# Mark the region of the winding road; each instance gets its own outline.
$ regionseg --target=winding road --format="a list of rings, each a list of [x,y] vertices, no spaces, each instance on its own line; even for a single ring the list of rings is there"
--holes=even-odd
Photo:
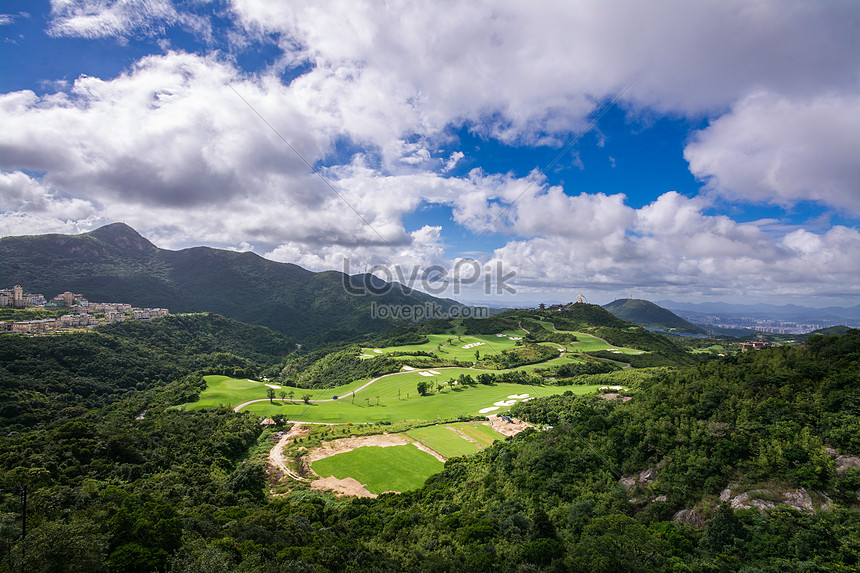
[[[382,375],[371,380],[352,391],[339,396],[336,400],[340,400],[355,394],[383,378],[397,374],[401,374],[403,371],[399,371]],[[251,404],[261,402],[273,401],[278,399],[261,398],[243,402],[232,409],[236,412],[238,412],[245,407]],[[630,364],[619,361],[608,359],[598,358],[598,360],[603,360],[623,365],[624,369],[631,367]],[[335,401],[334,398],[310,400],[307,403],[318,403]],[[566,351],[563,347],[559,347],[560,353],[559,358],[563,357]],[[612,346],[606,341],[596,336],[590,335],[604,343],[608,346]],[[458,367],[439,367],[435,370],[453,369]],[[294,400],[289,400],[281,399],[280,402],[297,402]],[[300,422],[302,423],[313,423],[311,422]],[[524,330],[521,325],[520,323],[520,328]],[[555,329],[554,323],[553,328]]]

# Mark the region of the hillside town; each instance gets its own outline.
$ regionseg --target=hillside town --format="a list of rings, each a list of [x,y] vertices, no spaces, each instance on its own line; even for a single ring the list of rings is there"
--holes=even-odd
[[[57,295],[49,301],[42,294],[32,293],[25,293],[22,286],[16,285],[11,288],[0,289],[0,308],[27,309],[40,309],[57,311],[58,316],[28,320],[10,321],[0,321],[0,333],[6,332],[34,334],[85,329],[101,324],[133,320],[147,320],[167,316],[170,312],[165,308],[138,308],[126,303],[105,303],[88,301],[82,294],[67,291]]]

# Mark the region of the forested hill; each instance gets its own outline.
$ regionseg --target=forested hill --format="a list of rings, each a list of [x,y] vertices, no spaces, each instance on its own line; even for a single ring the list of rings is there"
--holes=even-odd
[[[685,333],[700,334],[707,334],[705,329],[687,321],[666,309],[646,300],[636,299],[618,299],[602,307],[618,317],[644,327],[665,330],[672,330]]]
[[[296,348],[294,341],[265,327],[249,325],[213,314],[197,314],[161,318],[150,321],[130,321],[105,326],[91,332],[49,337],[30,337],[9,334],[0,336],[0,428],[3,432],[61,425],[84,414],[90,409],[102,407],[151,389],[162,388],[196,372],[219,373],[242,377],[257,376],[261,368],[275,364]],[[202,385],[201,379],[197,386],[184,386],[189,398],[196,395]]]
[[[395,287],[379,296],[349,294],[343,286],[345,274],[332,271],[315,273],[292,264],[271,261],[249,252],[242,253],[205,247],[198,247],[176,251],[158,248],[125,224],[116,223],[81,235],[47,235],[7,237],[0,239],[0,275],[6,283],[3,288],[19,283],[29,292],[43,293],[48,298],[65,291],[80,292],[90,300],[102,302],[124,302],[143,307],[166,307],[173,313],[194,312],[213,312],[248,323],[263,325],[306,342],[335,340],[363,333],[384,331],[391,328],[391,322],[371,318],[370,303],[417,305],[432,300],[446,310],[457,302],[413,291],[408,294]],[[378,279],[355,275],[351,280],[359,287],[366,280],[380,290],[385,284]]]
[[[268,499],[263,465],[256,461],[272,444],[257,441],[262,431],[258,417],[225,409],[184,412],[170,407],[200,383],[190,376],[162,388],[148,386],[64,423],[7,432],[0,444],[0,501],[4,518],[0,534],[0,571],[176,572],[217,571],[473,571],[477,572],[754,571],[854,571],[860,564],[859,469],[850,464],[860,452],[856,423],[860,414],[860,330],[840,336],[814,337],[803,347],[763,349],[676,370],[661,369],[645,373],[630,402],[570,394],[532,400],[516,406],[512,413],[546,429],[527,431],[493,445],[475,456],[453,458],[419,490],[371,499],[336,499],[304,490]],[[49,357],[72,373],[87,370],[86,359],[65,364],[61,348]],[[27,542],[21,541],[22,494],[29,491]],[[49,404],[61,414],[67,395],[56,395]],[[19,368],[40,357],[27,350]],[[36,344],[40,339],[0,337]],[[144,367],[153,356],[146,354],[137,358]],[[86,340],[73,335],[56,340]]]

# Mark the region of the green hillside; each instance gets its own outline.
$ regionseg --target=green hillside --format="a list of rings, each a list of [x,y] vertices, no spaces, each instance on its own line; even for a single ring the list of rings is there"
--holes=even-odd
[[[706,330],[681,318],[670,311],[646,300],[636,299],[619,299],[603,306],[607,310],[617,317],[644,327],[649,328],[695,334],[707,334]]]
[[[795,337],[800,340],[805,340],[814,336],[819,335],[825,336],[846,334],[847,332],[851,330],[848,326],[841,325],[828,327],[804,334],[798,335]]]
[[[8,286],[21,283],[30,292],[38,292],[50,297],[67,290],[84,294],[89,300],[103,302],[124,302],[143,307],[167,307],[172,313],[213,312],[248,323],[263,325],[305,342],[338,340],[363,333],[385,331],[392,327],[392,322],[371,318],[370,304],[419,304],[433,300],[445,310],[457,303],[415,291],[406,294],[397,287],[380,296],[350,294],[344,287],[345,274],[332,271],[315,273],[292,264],[274,262],[249,252],[242,253],[205,247],[198,247],[175,251],[158,248],[125,224],[115,223],[82,235],[44,235],[0,238],[0,275]],[[357,275],[351,278],[352,284],[360,287],[367,277]],[[376,287],[385,285],[378,278],[370,277],[366,280]]]

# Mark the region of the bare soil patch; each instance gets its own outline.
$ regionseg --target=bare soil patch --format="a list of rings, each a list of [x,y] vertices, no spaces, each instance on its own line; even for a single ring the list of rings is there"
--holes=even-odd
[[[339,479],[333,476],[326,478],[320,478],[311,483],[311,490],[323,492],[326,491],[334,492],[339,496],[349,495],[350,496],[375,498],[378,496],[370,492],[363,485],[353,478],[349,477],[344,479]]]
[[[603,399],[608,400],[613,400],[619,397],[619,394],[615,393],[606,393],[604,394],[597,394],[596,396]],[[633,397],[625,396],[621,398],[623,402],[629,401]]]
[[[513,424],[508,422],[497,415],[491,415],[487,417],[490,425],[497,433],[506,436],[513,436],[525,430],[525,429],[533,426],[525,421],[514,418],[511,418]]]
[[[322,443],[320,447],[313,450],[306,457],[306,462],[308,465],[316,461],[342,453],[348,452],[360,447],[371,446],[387,447],[407,444],[411,442],[399,434],[382,434],[376,435],[344,438]]]

